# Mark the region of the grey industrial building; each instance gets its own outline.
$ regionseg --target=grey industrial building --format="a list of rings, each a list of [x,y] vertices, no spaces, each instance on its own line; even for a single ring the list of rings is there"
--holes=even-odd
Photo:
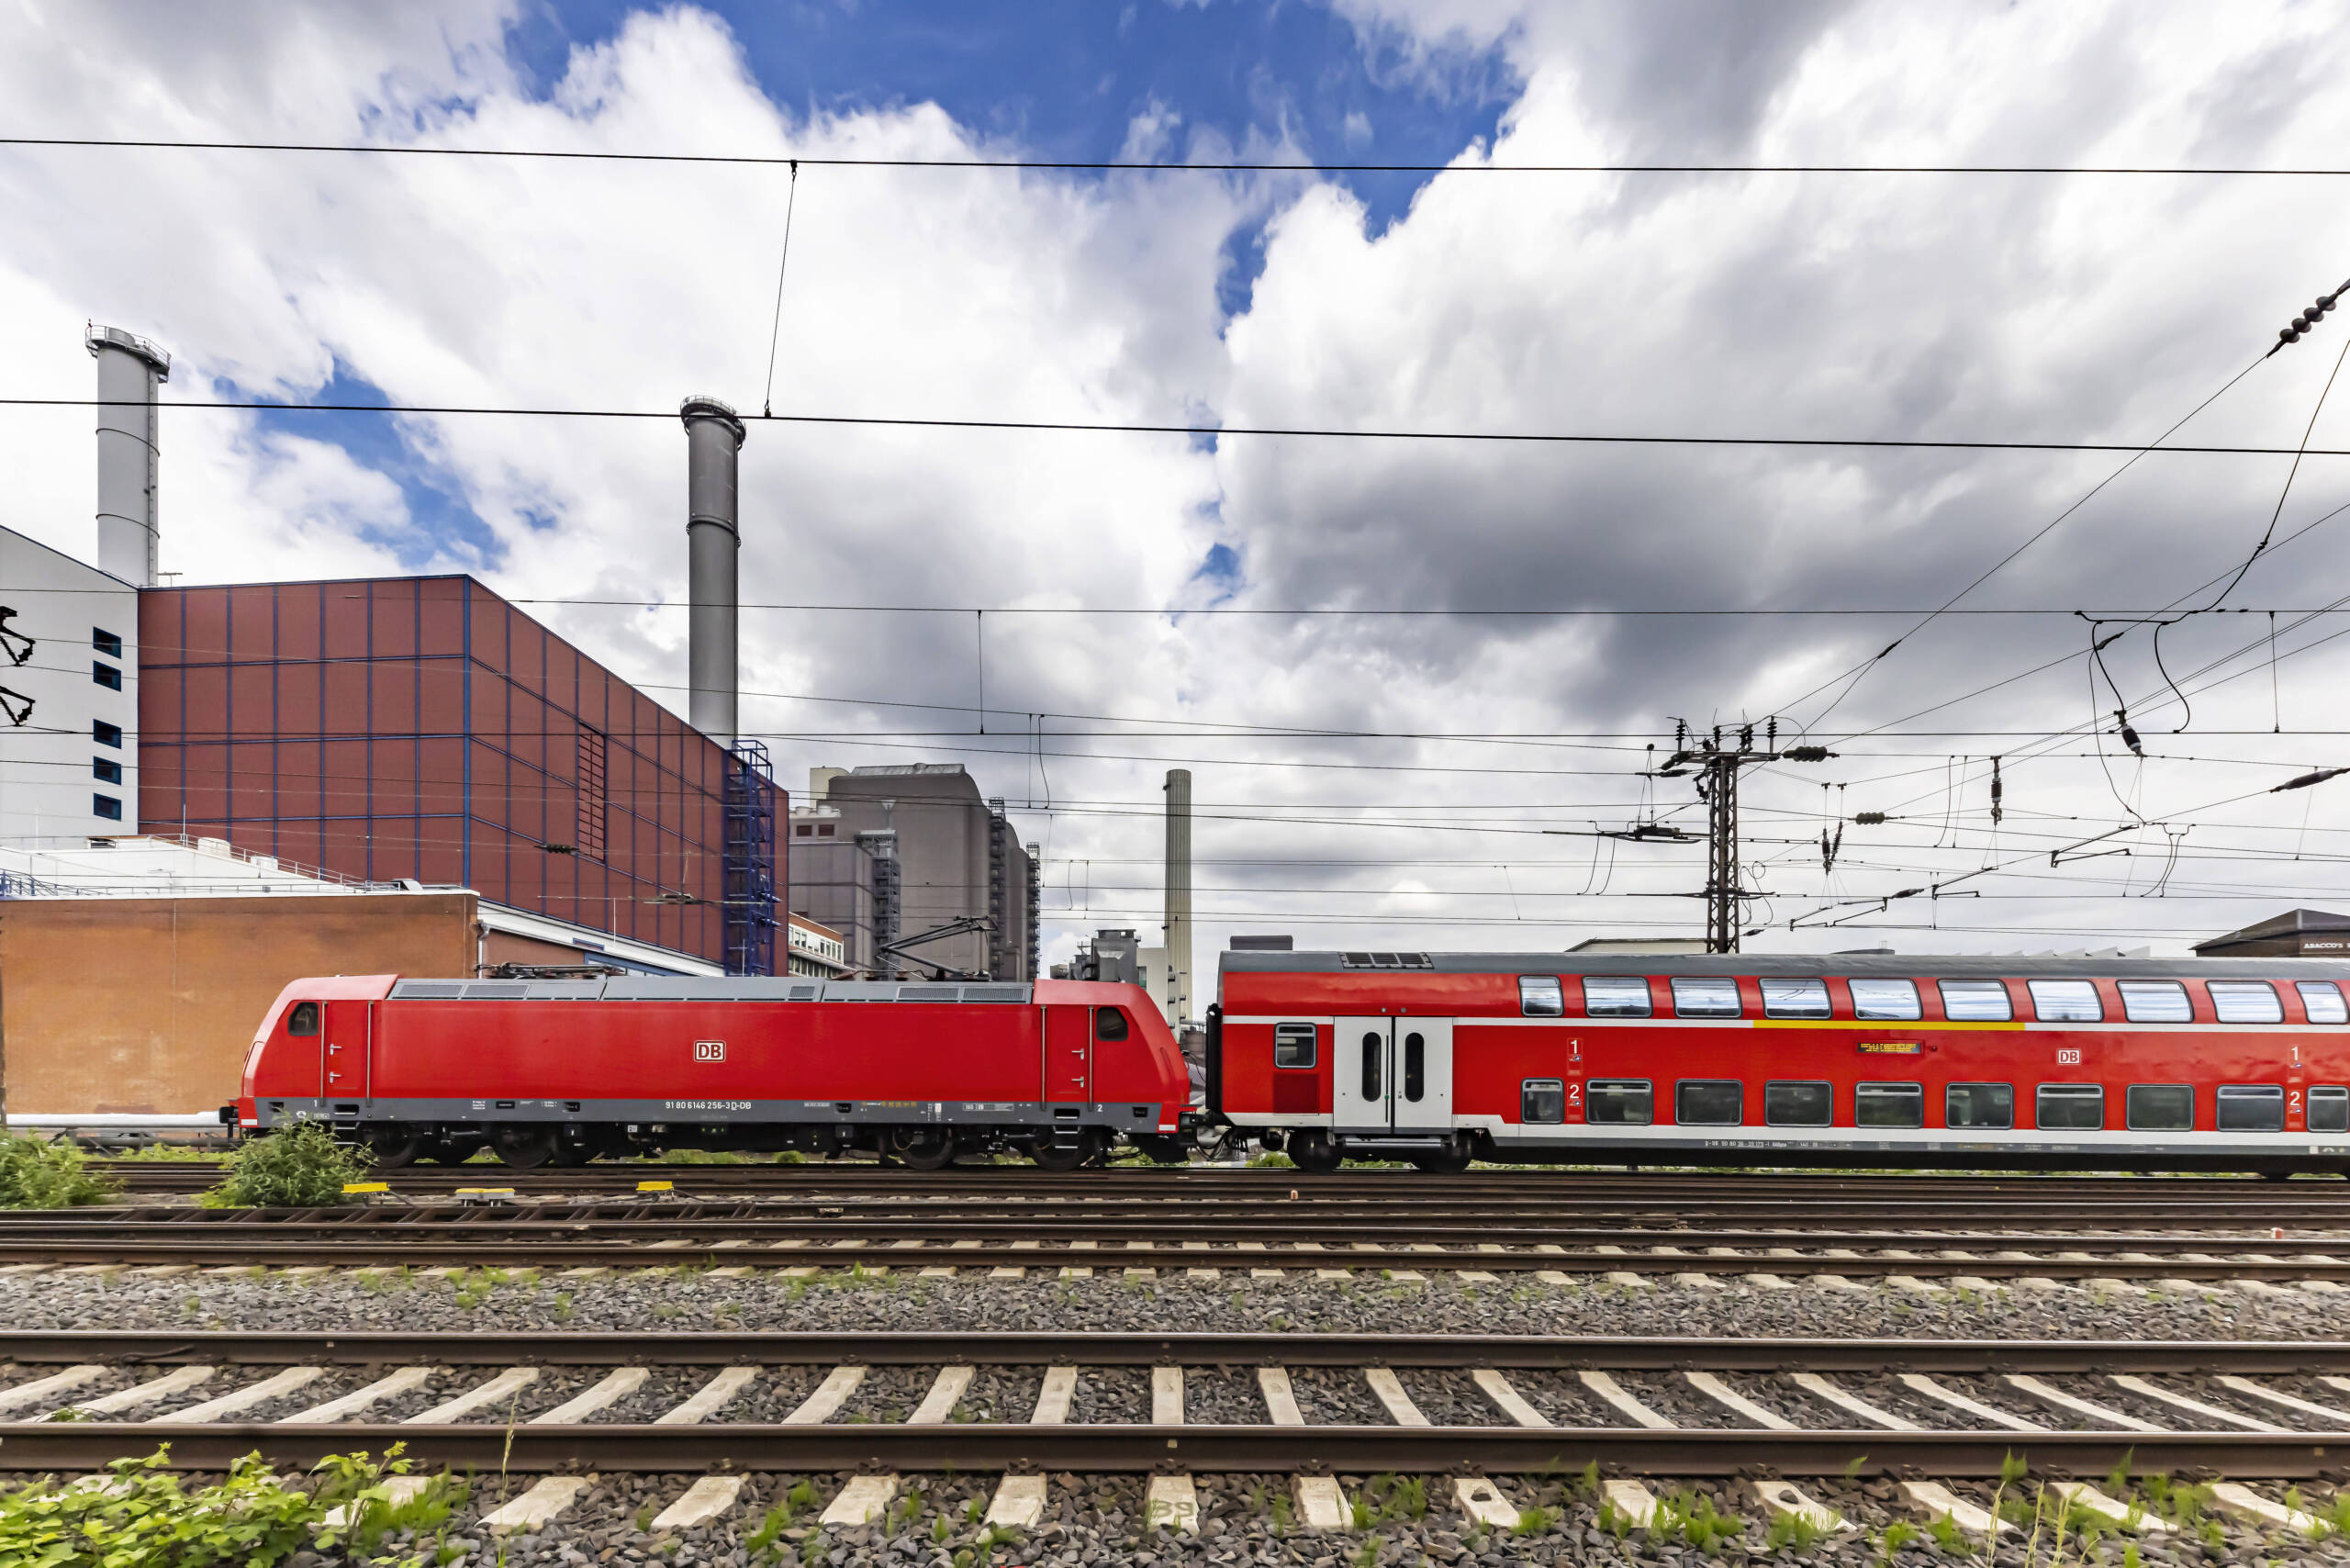
[[[789,908],[842,933],[852,961],[866,969],[956,972],[1024,980],[1037,978],[1040,949],[1038,870],[1010,823],[1002,799],[986,799],[961,764],[928,763],[811,770],[809,799],[790,818]],[[961,926],[929,941],[912,941],[927,931]],[[912,944],[898,954],[881,952],[891,940]]]

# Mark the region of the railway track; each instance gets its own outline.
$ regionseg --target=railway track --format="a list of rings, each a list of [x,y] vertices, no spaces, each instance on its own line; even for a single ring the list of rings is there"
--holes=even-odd
[[[1295,1270],[1418,1278],[1422,1271],[1535,1276],[1550,1283],[1638,1281],[1644,1273],[1707,1280],[1740,1276],[1767,1288],[1783,1275],[1868,1276],[1928,1289],[2015,1279],[2292,1281],[2320,1291],[2350,1287],[2350,1228],[2328,1234],[2169,1233],[2161,1231],[1906,1229],[1592,1225],[1522,1214],[1274,1208],[1234,1214],[1190,1206],[1044,1202],[1013,1212],[966,1213],[960,1205],[696,1204],[370,1206],[330,1210],[223,1211],[177,1206],[0,1215],[0,1267],[705,1268],[807,1272],[841,1268],[1013,1271],[1121,1269],[1209,1273]]]
[[[2335,1342],[1966,1342],[1277,1334],[200,1334],[61,1332],[0,1335],[0,1448],[11,1469],[85,1470],[167,1443],[175,1466],[211,1471],[252,1451],[282,1468],[399,1442],[426,1465],[543,1476],[475,1521],[484,1534],[550,1529],[602,1472],[677,1477],[636,1523],[643,1532],[722,1523],[761,1473],[822,1480],[821,1525],[856,1529],[880,1520],[913,1474],[987,1477],[987,1523],[1031,1529],[1077,1475],[1147,1477],[1144,1518],[1179,1532],[1198,1528],[1202,1477],[1287,1475],[1304,1529],[1367,1529],[1341,1488],[1372,1474],[1428,1474],[1476,1528],[1523,1528],[1529,1520],[1496,1479],[1585,1472],[1596,1503],[1631,1526],[1658,1520],[1657,1477],[1740,1477],[1766,1515],[1804,1513],[1830,1533],[1842,1521],[1789,1479],[1886,1477],[1908,1509],[1980,1537],[1995,1528],[1979,1484],[2016,1459],[2045,1476],[2135,1470],[2227,1477],[2200,1495],[2239,1518],[2316,1534],[2317,1518],[2243,1482],[2341,1481],[2350,1433],[2350,1347]],[[2130,1528],[2136,1506],[2061,1479],[2062,1495]]]

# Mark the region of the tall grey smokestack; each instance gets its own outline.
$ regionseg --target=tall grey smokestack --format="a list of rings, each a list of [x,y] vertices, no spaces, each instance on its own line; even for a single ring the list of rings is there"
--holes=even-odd
[[[1188,769],[1169,769],[1166,778],[1165,961],[1169,970],[1170,1017],[1179,1022],[1197,1016],[1192,970],[1192,777]]]
[[[158,488],[159,446],[157,388],[169,376],[170,358],[160,347],[122,329],[92,325],[85,331],[85,345],[97,362],[97,566],[109,575],[141,587],[156,586],[160,520]]]
[[[689,722],[697,730],[725,746],[736,739],[738,685],[738,454],[746,429],[731,407],[714,398],[696,397],[684,401],[680,414],[688,436],[689,660]]]

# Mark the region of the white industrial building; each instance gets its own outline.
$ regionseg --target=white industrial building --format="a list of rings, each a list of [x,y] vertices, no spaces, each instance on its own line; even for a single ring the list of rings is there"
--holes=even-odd
[[[137,832],[138,589],[157,583],[158,498],[157,389],[169,375],[170,357],[154,344],[119,329],[92,326],[84,340],[98,366],[96,566],[83,562],[0,525],[0,844],[26,850]]]

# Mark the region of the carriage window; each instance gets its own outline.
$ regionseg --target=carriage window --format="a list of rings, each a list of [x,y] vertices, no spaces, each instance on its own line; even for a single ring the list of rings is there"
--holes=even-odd
[[[2307,1091],[2307,1131],[2331,1133],[2350,1132],[2350,1086],[2313,1086]]]
[[[1675,1122],[1681,1125],[1738,1126],[1742,1120],[1742,1086],[1738,1081],[1681,1081],[1676,1086]]]
[[[2232,1024],[2271,1024],[2283,1022],[2282,1004],[2272,985],[2264,981],[2211,980],[2207,983],[2218,1022]]]
[[[2194,1091],[2188,1085],[2131,1085],[2126,1092],[2126,1124],[2131,1130],[2191,1130],[2194,1125]]]
[[[314,1002],[304,1002],[296,1003],[288,1016],[287,1032],[292,1036],[317,1036],[321,1033],[319,1005]]]
[[[1765,978],[1760,981],[1765,1017],[1776,1018],[1825,1019],[1830,1017],[1831,1011],[1825,981],[1818,979],[1779,980]]]
[[[1634,977],[1585,977],[1583,981],[1586,1014],[1594,1017],[1606,1016],[1645,1017],[1651,1014],[1650,983],[1644,979]]]
[[[2012,1085],[2002,1083],[1952,1083],[1945,1088],[1945,1127],[1953,1128],[2008,1129],[2013,1127],[2014,1092]]]
[[[1360,1094],[1366,1102],[1381,1100],[1382,1067],[1387,1042],[1384,1031],[1371,1031],[1361,1035]]]
[[[1562,986],[1556,977],[1537,976],[1518,978],[1522,1016],[1561,1017],[1564,1011]]]
[[[1405,1036],[1404,1043],[1404,1060],[1402,1081],[1404,1097],[1407,1102],[1417,1103],[1424,1099],[1426,1080],[1425,1067],[1426,1043],[1423,1034],[1412,1033]]]
[[[1559,1124],[1564,1121],[1565,1094],[1562,1081],[1555,1079],[1530,1079],[1523,1081],[1521,1094],[1521,1122],[1527,1124]]]
[[[1645,1126],[1652,1123],[1652,1089],[1649,1081],[1614,1080],[1593,1080],[1585,1085],[1586,1121],[1593,1124]]]
[[[2182,984],[2175,981],[2124,981],[2118,984],[2127,1020],[2137,1023],[2192,1023],[2192,1010]]]
[[[1830,1083],[1807,1081],[1774,1081],[1765,1083],[1763,1108],[1765,1125],[1776,1126],[1825,1126],[1830,1125],[1832,1114],[1832,1088]]]
[[[2285,1128],[2285,1092],[2280,1085],[2221,1085],[2217,1092],[2217,1127],[2222,1131],[2280,1132]]]
[[[1866,1020],[1913,1021],[1922,1018],[1921,1007],[1915,983],[1908,980],[1855,980],[1848,982],[1852,996],[1856,1018]]]
[[[1116,1041],[1127,1039],[1129,1032],[1128,1019],[1120,1009],[1110,1007],[1096,1009],[1096,1039],[1102,1041]]]
[[[2318,1025],[2350,1023],[2350,1007],[2346,1007],[2342,993],[2333,981],[2297,981],[2297,986],[2309,1023]]]
[[[2102,1004],[2093,981],[2073,980],[2035,980],[2026,982],[2033,999],[2035,1016],[2041,1022],[2095,1022],[2103,1020]]]
[[[1945,980],[1939,982],[1945,1017],[1952,1021],[2007,1022],[2013,1018],[2010,1000],[2004,982],[1998,980]]]
[[[1315,1065],[1317,1038],[1315,1026],[1310,1023],[1286,1023],[1275,1025],[1274,1039],[1274,1064],[1277,1068],[1309,1069]]]
[[[2101,1130],[2104,1122],[2103,1092],[2101,1086],[2075,1084],[2042,1084],[2037,1090],[2036,1126],[2050,1130]]]
[[[1736,1017],[1741,1015],[1736,980],[1726,978],[1674,978],[1671,982],[1676,1014],[1683,1017]]]
[[[1855,1125],[1862,1127],[1914,1128],[1922,1127],[1923,1089],[1919,1083],[1880,1082],[1857,1084],[1854,1102]]]

